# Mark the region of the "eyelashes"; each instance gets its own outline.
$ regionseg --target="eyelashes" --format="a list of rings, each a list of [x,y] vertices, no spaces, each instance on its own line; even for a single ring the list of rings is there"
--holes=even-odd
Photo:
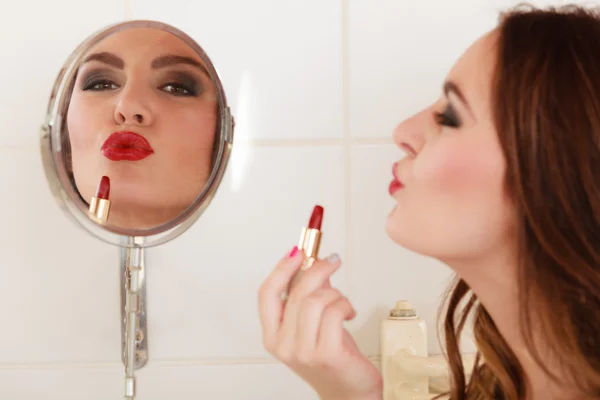
[[[157,89],[176,97],[197,97],[203,93],[204,89],[201,83],[196,79],[184,73],[172,73],[161,79],[161,83],[157,85]],[[92,72],[82,80],[81,90],[93,92],[104,92],[118,90],[121,86],[116,80],[104,73]]]
[[[175,82],[170,82],[162,87],[163,90],[176,96],[197,96],[197,92],[195,88],[191,85],[187,85]]]
[[[461,127],[461,122],[455,110],[450,103],[446,107],[443,112],[434,112],[434,118],[437,124],[455,129]]]
[[[107,79],[99,78],[93,78],[85,81],[81,89],[85,91],[96,91],[115,90],[119,88],[119,86],[113,82]]]
[[[162,84],[161,88],[167,92],[172,94],[176,96],[197,96],[203,92],[202,86],[199,81],[188,74],[182,73],[173,73],[168,76],[166,83]]]

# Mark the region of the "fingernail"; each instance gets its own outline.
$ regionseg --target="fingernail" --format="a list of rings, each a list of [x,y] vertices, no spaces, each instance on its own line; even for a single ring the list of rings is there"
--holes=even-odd
[[[327,262],[333,264],[340,262],[341,260],[338,254],[336,253],[332,253],[334,254],[329,255],[326,259]]]
[[[292,258],[296,256],[299,252],[299,250],[297,246],[295,246],[288,255],[288,258]]]

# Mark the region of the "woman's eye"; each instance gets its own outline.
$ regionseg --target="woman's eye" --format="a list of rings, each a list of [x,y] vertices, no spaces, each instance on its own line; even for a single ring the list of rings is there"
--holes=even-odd
[[[85,84],[83,88],[83,90],[90,91],[96,91],[115,90],[119,88],[114,82],[107,80],[94,80],[96,81],[91,81]]]
[[[181,96],[195,96],[196,94],[194,89],[182,84],[176,83],[170,83],[164,86],[163,85],[163,90],[174,95]]]
[[[456,112],[451,105],[448,105],[445,110],[441,113],[438,112],[434,113],[435,120],[439,125],[446,126],[452,128],[459,128],[461,124]]]

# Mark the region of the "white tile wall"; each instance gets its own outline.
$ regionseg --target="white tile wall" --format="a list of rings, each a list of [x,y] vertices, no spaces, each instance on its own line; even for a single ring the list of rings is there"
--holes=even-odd
[[[439,96],[445,76],[456,60],[474,39],[492,28],[495,24],[500,3],[508,3],[504,0],[471,0],[449,1],[440,0],[418,1],[357,1],[349,1],[348,57],[349,101],[349,129],[351,137],[364,138],[388,137],[397,123],[435,101]]]
[[[445,72],[470,42],[494,25],[496,10],[515,2],[506,0],[414,1],[381,0],[305,1],[106,0],[96,3],[67,0],[2,3],[0,70],[4,79],[0,99],[0,171],[2,215],[0,273],[0,399],[116,399],[122,397],[117,249],[90,238],[65,218],[49,193],[39,158],[38,133],[51,85],[63,61],[78,42],[102,26],[130,18],[157,19],[181,27],[203,45],[220,72],[238,123],[233,158],[219,193],[198,223],[177,240],[147,253],[150,362],[139,374],[139,400],[185,397],[221,399],[316,399],[315,395],[298,377],[271,359],[262,348],[256,309],[256,289],[276,261],[294,245],[314,203],[325,205],[323,254],[339,252],[345,262],[333,281],[351,298],[359,314],[351,329],[365,354],[377,356],[379,323],[395,299],[410,298],[430,325],[430,352],[439,352],[434,332],[435,313],[450,272],[441,264],[395,247],[384,234],[384,220],[392,205],[387,193],[391,162],[401,156],[389,139],[395,124],[436,97]]]

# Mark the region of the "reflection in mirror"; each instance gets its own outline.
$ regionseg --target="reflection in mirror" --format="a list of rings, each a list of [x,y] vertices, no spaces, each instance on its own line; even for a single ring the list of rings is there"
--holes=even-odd
[[[171,33],[151,28],[137,28],[117,32],[100,41],[86,52],[71,84],[66,123],[62,132],[63,155],[69,178],[84,202],[90,204],[90,211],[106,223],[119,228],[140,230],[153,228],[172,221],[191,205],[206,186],[215,161],[219,115],[219,105],[216,88],[203,61],[189,45]]]

